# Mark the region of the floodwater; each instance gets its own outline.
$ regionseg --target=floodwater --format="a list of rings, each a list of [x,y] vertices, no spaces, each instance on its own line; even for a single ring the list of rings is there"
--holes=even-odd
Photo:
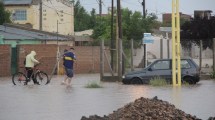
[[[199,118],[205,120],[211,116],[215,116],[215,81],[211,80],[204,80],[200,81],[197,85],[187,86],[183,86],[180,88],[173,88],[172,86],[164,87],[155,87],[147,85],[123,85],[118,82],[111,83],[107,82],[100,82],[100,85],[104,88],[86,88],[85,86],[89,83],[96,81],[99,82],[99,74],[85,74],[83,75],[76,75],[73,80],[71,88],[66,88],[66,86],[60,84],[64,77],[62,76],[55,76],[49,85],[41,85],[39,86],[33,85],[33,83],[26,86],[14,86],[11,81],[11,78],[0,78],[0,120],[24,120],[22,119],[31,120],[80,120],[82,116],[97,115],[104,116],[102,115],[107,115],[117,109],[122,107],[128,103],[133,101],[138,98],[143,97],[151,98],[158,95],[158,98],[169,102],[174,105],[178,108],[192,115],[195,115]]]

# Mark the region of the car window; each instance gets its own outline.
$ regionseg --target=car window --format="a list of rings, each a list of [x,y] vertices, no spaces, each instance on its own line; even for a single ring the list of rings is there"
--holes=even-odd
[[[181,60],[181,68],[183,69],[190,68],[191,67],[188,61],[186,60]]]
[[[152,67],[152,69],[158,70],[163,69],[170,69],[170,61],[159,61],[155,63]]]

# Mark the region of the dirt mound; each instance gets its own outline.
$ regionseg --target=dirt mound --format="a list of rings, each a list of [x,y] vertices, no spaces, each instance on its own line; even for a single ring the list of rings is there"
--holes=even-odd
[[[120,108],[107,116],[100,117],[100,116],[95,115],[88,118],[84,116],[80,119],[83,120],[165,120],[163,119],[170,120],[201,120],[195,116],[193,116],[184,112],[180,110],[175,108],[175,106],[165,101],[159,100],[155,97],[152,99],[145,98],[141,97],[142,98],[137,99],[133,102],[128,104],[121,108]]]

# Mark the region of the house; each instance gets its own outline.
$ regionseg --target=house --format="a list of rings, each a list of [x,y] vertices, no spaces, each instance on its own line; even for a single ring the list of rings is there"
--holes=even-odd
[[[210,10],[195,10],[194,13],[194,19],[208,19],[208,21],[211,17],[211,15],[212,11]]]
[[[172,18],[172,13],[166,13],[162,15],[163,17],[162,16],[163,20],[163,23],[170,24],[171,24]],[[190,16],[192,15],[182,14],[184,13],[179,13],[180,15],[180,19],[182,19],[186,21],[190,21],[192,17]]]
[[[74,35],[74,10],[73,3],[68,0],[42,0],[42,4],[40,8],[40,5],[39,0],[3,0],[6,10],[10,11],[12,14],[11,18],[13,22],[14,23],[24,25],[30,27],[34,29],[40,29],[40,21],[42,22],[41,27],[42,25],[41,30],[51,32],[57,33],[65,35]],[[40,12],[41,14],[42,12],[41,17],[40,16]]]
[[[4,39],[1,41],[5,44],[11,44],[12,47],[16,47],[17,44],[53,44],[64,45],[68,45],[73,46],[74,42],[74,37],[72,36],[57,34],[55,33],[42,31],[34,29],[28,28],[22,26],[10,24],[3,24],[5,25],[0,25],[0,36]]]
[[[12,58],[11,59],[11,69],[13,74],[17,69],[18,66],[17,59],[19,57],[17,51],[18,51],[18,47],[16,46],[23,45],[40,45],[45,47],[44,45],[50,44],[61,45],[66,45],[73,46],[74,44],[74,37],[72,36],[68,36],[57,34],[55,33],[42,31],[34,29],[28,28],[21,26],[14,25],[10,24],[3,24],[5,25],[0,25],[0,43],[3,44],[9,44],[11,47],[12,48],[10,53]],[[45,51],[43,52],[47,52],[49,51]]]
[[[93,42],[93,38],[89,37],[93,34],[93,30],[91,29],[89,30],[82,31],[78,32],[75,32],[75,37],[74,35],[75,39],[75,46],[82,46],[89,45],[91,45],[89,44]]]

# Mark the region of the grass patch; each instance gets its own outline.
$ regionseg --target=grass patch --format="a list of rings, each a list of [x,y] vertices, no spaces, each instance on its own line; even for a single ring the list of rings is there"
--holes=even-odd
[[[87,88],[102,88],[102,86],[97,82],[94,81],[89,83],[84,87]]]
[[[152,79],[151,79],[149,84],[153,86],[164,86],[169,85],[166,80],[160,77],[156,77]]]

